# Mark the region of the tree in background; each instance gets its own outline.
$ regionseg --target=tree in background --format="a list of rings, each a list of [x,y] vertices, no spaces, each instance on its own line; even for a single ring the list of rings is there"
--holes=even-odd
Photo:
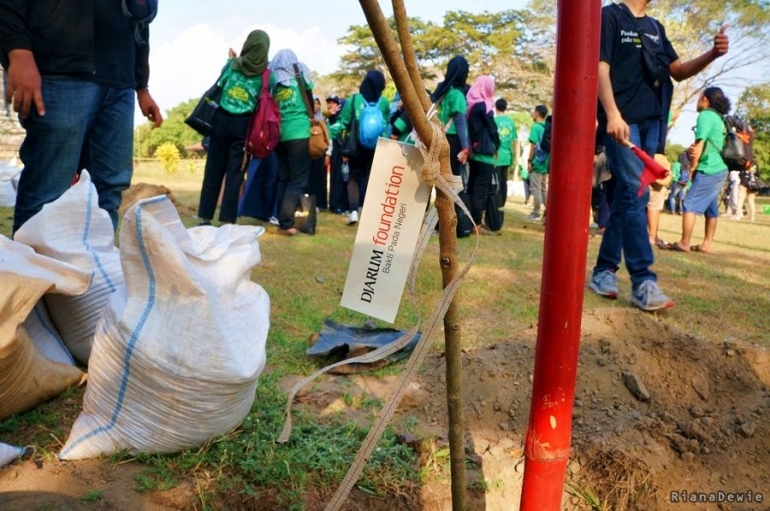
[[[183,157],[193,156],[185,148],[201,142],[202,137],[184,123],[184,119],[189,115],[197,104],[198,98],[193,98],[168,110],[162,126],[156,129],[151,129],[151,123],[146,123],[136,128],[134,134],[134,156],[142,158],[150,158],[155,156],[159,147],[165,143],[172,143]]]
[[[349,27],[347,34],[338,40],[339,44],[349,48],[348,52],[341,57],[340,69],[328,76],[336,83],[337,94],[341,96],[347,96],[357,91],[360,83],[368,70],[377,69],[383,72],[389,79],[389,74],[370,29],[368,25],[355,25]],[[410,30],[417,59],[423,67],[423,77],[428,80],[435,77],[434,71],[435,59],[440,58],[438,50],[440,43],[440,27],[430,22],[425,22],[419,18],[410,18]],[[392,17],[387,20],[397,42],[395,21]]]
[[[656,0],[650,7],[650,14],[660,20],[666,28],[667,35],[682,58],[688,59],[701,54],[713,44],[713,38],[724,22],[729,24],[730,49],[727,55],[715,61],[701,73],[692,78],[678,83],[675,88],[674,101],[672,105],[674,122],[685,106],[698,96],[705,87],[716,85],[725,88],[742,88],[749,84],[765,82],[770,78],[767,71],[770,60],[770,11],[767,0],[700,0],[696,2],[682,2],[678,0]]]
[[[509,96],[508,100],[513,109],[529,111],[534,105],[542,103],[550,105],[553,93],[554,49],[547,46],[555,41],[549,37],[554,27],[536,25],[529,10],[505,10],[497,13],[485,12],[478,14],[462,11],[447,13],[444,18],[444,28],[448,33],[450,55],[461,54],[468,58],[472,76],[487,74],[495,76],[497,90],[502,95]]]
[[[498,89],[507,99],[513,110],[530,108],[537,103],[550,103],[552,88],[553,58],[542,46],[550,40],[529,27],[531,16],[527,10],[506,10],[496,13],[485,11],[479,14],[462,11],[449,11],[444,15],[442,26],[416,18],[410,18],[410,31],[423,78],[432,87],[441,79],[447,62],[455,55],[461,54],[469,61],[471,77],[489,73],[496,77]],[[339,91],[346,94],[356,91],[361,79],[367,70],[374,68],[383,69],[383,62],[368,25],[350,26],[347,34],[337,42],[351,48],[342,58],[340,70],[331,75],[337,82]],[[389,19],[390,24],[395,34],[394,20]]]

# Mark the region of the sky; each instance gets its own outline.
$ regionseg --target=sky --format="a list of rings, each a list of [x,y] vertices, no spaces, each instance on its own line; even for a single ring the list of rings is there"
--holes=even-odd
[[[199,97],[216,79],[227,58],[228,47],[239,51],[248,33],[255,29],[263,29],[271,36],[270,58],[282,48],[292,48],[301,61],[320,74],[326,74],[336,70],[340,57],[349,49],[337,44],[337,40],[345,35],[349,26],[366,24],[360,3],[355,0],[281,0],[270,2],[259,0],[222,0],[218,2],[195,0],[160,2],[158,15],[151,25],[150,88],[153,97],[164,112],[184,101]],[[408,15],[435,22],[441,22],[446,11],[495,12],[526,7],[527,0],[486,0],[482,2],[465,0],[404,0]],[[685,112],[672,133],[671,140],[687,146],[691,141],[695,114]],[[386,17],[392,14],[391,1],[384,0],[379,3]],[[135,120],[137,125],[145,121],[137,109]]]

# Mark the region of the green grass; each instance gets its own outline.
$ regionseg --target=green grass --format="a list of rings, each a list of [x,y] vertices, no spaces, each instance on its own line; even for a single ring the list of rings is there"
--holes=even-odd
[[[88,492],[82,496],[81,495],[81,500],[85,502],[93,502],[101,500],[103,496],[105,490],[93,490]]]
[[[25,413],[15,415],[0,422],[0,437],[6,442],[14,443],[18,445],[30,445],[35,446],[37,455],[48,461],[56,459],[61,448],[66,440],[73,422],[82,405],[82,397],[84,393],[84,387],[67,389],[63,394],[56,399],[40,405]]]
[[[252,273],[252,280],[263,286],[271,297],[271,326],[267,342],[268,366],[261,379],[252,411],[239,428],[196,449],[176,454],[130,456],[124,452],[109,457],[113,463],[136,462],[144,468],[136,481],[138,491],[162,490],[186,479],[196,481],[199,505],[204,509],[219,509],[229,496],[236,495],[238,502],[275,502],[276,509],[300,509],[308,491],[331,493],[340,482],[366,434],[365,427],[342,414],[320,417],[294,412],[294,432],[288,445],[275,443],[283,421],[285,396],[276,382],[285,375],[308,375],[324,363],[305,357],[308,336],[320,330],[326,317],[342,323],[361,325],[368,317],[339,306],[355,235],[340,216],[321,213],[316,237],[279,237],[271,225],[259,242],[263,261]],[[662,288],[676,300],[677,307],[658,316],[677,328],[717,343],[732,337],[770,346],[770,215],[758,213],[758,223],[719,221],[714,255],[656,252],[655,270]],[[463,345],[468,349],[504,342],[538,322],[544,226],[522,221],[528,211],[517,198],[507,203],[506,222],[502,236],[482,239],[476,265],[471,269],[460,292]],[[397,443],[393,429],[387,430],[357,486],[364,492],[376,495],[402,495],[416,489],[426,477],[448,478],[448,449],[433,449],[420,468],[411,449]],[[83,389],[76,389],[30,411],[0,422],[0,439],[22,445],[32,444],[52,458],[58,452],[81,406]],[[172,189],[177,202],[185,206],[182,220],[187,226],[196,225],[195,211],[201,179],[200,162],[180,162],[180,170],[174,175],[165,174],[158,165],[139,165],[133,181],[162,184]],[[431,239],[418,275],[415,304],[404,298],[394,328],[407,329],[420,317],[427,318],[441,293],[441,275],[438,265],[438,238]],[[584,294],[584,308],[628,307],[629,282],[626,270],[619,271],[622,298],[611,302],[589,293]],[[341,398],[350,409],[371,418],[382,406],[378,399],[350,392]],[[660,235],[670,242],[679,237],[681,217],[663,215]],[[595,260],[601,237],[593,235],[588,244],[586,276]],[[12,210],[0,208],[0,233],[10,235]],[[479,479],[470,483],[470,489],[485,493],[498,487],[498,482]],[[460,262],[464,264],[473,246],[473,239],[458,240]],[[398,425],[399,431],[413,431],[420,420],[410,414]],[[401,373],[402,362],[372,373],[375,377]],[[433,352],[443,351],[440,334],[434,343]],[[702,218],[696,226],[696,241],[703,234]],[[761,197],[758,207],[770,202]]]
[[[490,481],[480,476],[479,478],[469,482],[466,487],[470,490],[482,493],[488,493],[495,490],[498,490],[504,487],[504,481],[501,479],[497,479]]]
[[[218,473],[212,489],[233,491],[245,496],[259,496],[280,489],[273,497],[280,506],[289,508],[302,502],[302,495],[309,488],[326,492],[333,491],[345,474],[368,431],[355,422],[334,419],[316,420],[296,413],[292,438],[288,444],[277,444],[275,440],[280,432],[284,418],[285,396],[275,384],[275,376],[271,374],[262,378],[251,413],[238,429],[227,435],[214,439],[199,449],[172,455],[146,455],[130,456],[125,453],[111,458],[112,462],[132,460],[149,467],[137,477],[138,491],[163,490],[175,486],[175,476],[207,470]],[[401,491],[417,484],[418,474],[411,448],[397,443],[395,435],[390,429],[384,436],[369,462],[358,484],[358,488],[375,495],[383,495],[390,491]]]
[[[145,463],[151,466],[135,477],[137,484],[136,491],[141,492],[157,490],[162,491],[170,489],[174,487],[178,484],[175,478],[173,465],[167,463],[164,457],[157,455],[153,455]],[[156,458],[154,461],[153,456]]]

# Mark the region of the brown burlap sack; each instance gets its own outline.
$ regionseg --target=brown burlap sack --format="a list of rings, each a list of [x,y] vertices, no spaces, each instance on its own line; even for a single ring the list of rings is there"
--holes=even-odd
[[[0,271],[0,420],[33,407],[60,394],[69,387],[81,384],[85,379],[85,374],[76,367],[48,360],[35,347],[22,324],[42,295],[56,286],[51,281]]]

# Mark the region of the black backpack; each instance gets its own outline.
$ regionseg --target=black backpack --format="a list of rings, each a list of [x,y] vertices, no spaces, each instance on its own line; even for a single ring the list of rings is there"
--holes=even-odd
[[[737,116],[728,115],[723,118],[726,128],[725,140],[720,155],[729,170],[736,170],[740,171],[749,169],[752,164],[753,158],[753,147],[754,131],[749,124],[741,119]]]
[[[146,30],[149,24],[153,21],[157,14],[158,4],[158,0],[122,0],[121,3],[124,17],[130,20],[134,29],[134,37],[136,42],[139,46],[143,46],[147,44],[147,37]]]

